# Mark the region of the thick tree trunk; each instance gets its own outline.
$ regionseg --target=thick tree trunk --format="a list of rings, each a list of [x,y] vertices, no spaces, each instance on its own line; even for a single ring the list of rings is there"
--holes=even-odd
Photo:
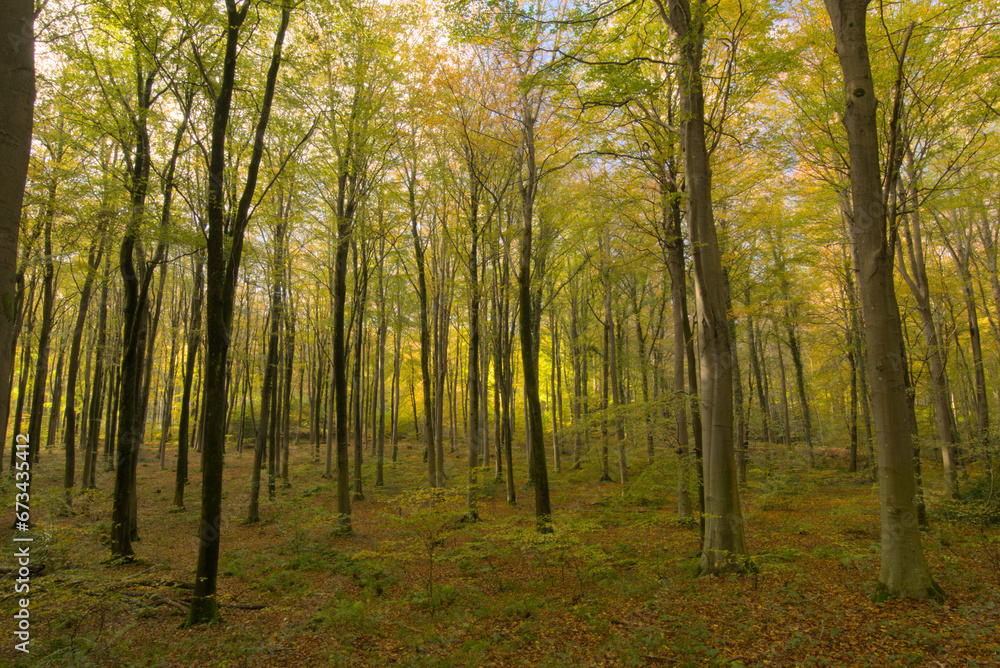
[[[5,443],[14,441],[5,437],[9,414],[17,312],[16,259],[18,255],[18,239],[31,146],[35,92],[34,43],[34,23],[35,9],[33,0],[11,0],[0,6],[0,35],[5,36],[1,46],[5,53],[0,60],[0,90],[4,91],[4,130],[0,135],[0,258],[5,258],[0,264],[0,435]],[[4,452],[0,447],[0,464]],[[39,435],[31,434],[34,441]]]
[[[681,93],[682,141],[688,202],[688,218],[693,252],[700,360],[700,394],[704,453],[705,525],[700,566],[704,574],[746,570],[748,561],[734,457],[733,430],[733,379],[722,263],[712,210],[711,170],[705,136],[705,121],[701,69],[707,3],[700,0],[692,4],[685,0],[668,0],[667,5],[659,4],[664,19],[673,29],[681,59],[679,86]]]
[[[866,360],[871,387],[874,420],[879,446],[879,478],[882,533],[881,566],[876,598],[941,596],[941,590],[931,577],[922,549],[916,506],[916,483],[913,468],[913,449],[910,431],[898,427],[908,421],[904,372],[900,356],[903,340],[899,311],[894,289],[893,255],[887,234],[886,208],[879,170],[879,144],[875,96],[866,33],[866,12],[870,0],[825,0],[836,42],[836,47],[844,77],[846,104],[844,122],[848,138],[853,206],[851,225],[856,259],[859,290],[865,317]],[[889,155],[895,156],[895,144],[890,146]]]

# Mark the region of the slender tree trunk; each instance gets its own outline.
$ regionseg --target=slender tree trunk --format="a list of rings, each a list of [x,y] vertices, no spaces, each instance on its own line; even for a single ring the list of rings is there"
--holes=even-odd
[[[172,424],[173,412],[173,401],[175,386],[177,348],[180,319],[180,304],[186,299],[182,290],[179,302],[174,305],[174,312],[171,319],[171,332],[170,361],[168,369],[161,422],[159,454],[161,471],[166,468],[166,444],[169,437]]]
[[[269,495],[273,499],[274,479],[274,467],[273,410],[278,400],[277,383],[278,375],[280,331],[284,315],[281,279],[284,273],[284,258],[283,254],[285,226],[284,216],[279,214],[279,219],[274,228],[274,264],[271,268],[271,290],[268,323],[268,339],[264,374],[261,392],[260,415],[255,442],[253,463],[251,467],[250,496],[246,523],[255,523],[259,521],[259,501],[261,478],[261,470],[266,447],[270,438],[271,446],[269,454]],[[284,203],[283,194],[279,194],[279,200]]]
[[[765,443],[769,444],[774,440],[771,431],[768,399],[765,394],[765,388],[762,380],[761,367],[759,357],[757,353],[756,330],[752,315],[748,315],[747,326],[749,342],[748,345],[752,370],[757,390],[759,403],[761,407],[762,424]],[[749,295],[746,300],[749,301]]]
[[[610,391],[609,387],[610,377],[610,349],[611,345],[607,323],[601,328],[603,333],[602,356],[602,385],[601,408],[601,475],[598,482],[612,482],[609,472],[609,434],[608,415],[610,404]]]
[[[226,161],[226,142],[236,71],[237,49],[249,4],[236,7],[234,0],[226,0],[227,12],[226,46],[223,72],[214,111],[209,170],[211,176],[208,201],[208,232],[207,261],[205,399],[202,500],[197,571],[191,605],[184,625],[217,621],[219,617],[216,591],[220,542],[225,406],[226,399],[225,372],[231,332],[233,306],[243,248],[243,242],[256,185],[281,57],[281,52],[290,13],[290,4],[283,3],[280,24],[275,39],[259,114],[255,128],[253,146],[243,191],[235,210],[228,212],[232,222],[227,236],[223,178]],[[225,236],[231,240],[226,251]]]
[[[282,413],[282,426],[280,476],[285,487],[289,486],[290,425],[291,395],[295,354],[295,320],[291,311],[292,303],[290,297],[286,291],[286,314],[284,319],[285,329],[285,350]],[[301,419],[301,373],[300,376],[299,405],[299,423]],[[291,282],[286,279],[286,286]]]
[[[48,361],[54,310],[55,288],[55,277],[51,238],[56,198],[56,181],[53,180],[49,193],[49,200],[44,213],[42,259],[43,274],[42,281],[42,302],[38,344],[29,418],[29,460],[36,463],[39,459],[39,451],[42,440],[42,423],[48,367]]]
[[[364,241],[362,247],[362,267],[360,273],[355,265],[355,324],[357,329],[355,337],[353,375],[352,373],[352,396],[354,439],[353,500],[357,501],[364,500],[362,486],[363,432],[365,423],[362,397],[364,382],[362,375],[364,360],[363,354],[366,337],[363,327],[364,315],[367,299],[368,263],[367,254]]]
[[[776,346],[778,358],[781,383],[781,400],[783,435],[783,441],[786,451],[790,451],[791,447],[790,414],[787,389],[787,380],[783,355],[781,349],[781,344],[779,339]]]
[[[374,483],[376,487],[384,486],[384,457],[385,435],[385,392],[386,384],[385,353],[387,333],[387,319],[385,301],[384,276],[385,250],[385,243],[384,238],[379,240],[378,279],[377,291],[378,297],[378,316],[376,372],[375,376],[376,390],[376,405],[375,409],[376,419],[375,431],[376,453],[376,478]]]
[[[479,227],[478,221],[479,209],[479,184],[474,166],[470,160],[469,169],[470,191],[469,227],[471,238],[469,257],[469,268],[470,282],[468,387],[470,424],[468,431],[468,476],[467,513],[470,518],[478,520],[478,506],[477,493],[480,444],[480,401],[481,397],[480,384],[480,295],[478,257]]]
[[[201,343],[202,327],[202,308],[204,281],[204,260],[199,256],[195,261],[194,277],[188,329],[187,334],[186,358],[183,373],[183,383],[181,405],[178,427],[178,452],[175,470],[175,482],[173,507],[184,508],[183,495],[188,476],[188,455],[190,430],[189,425],[191,408],[192,388],[198,351]]]
[[[417,270],[418,295],[420,307],[420,360],[423,395],[423,410],[425,455],[428,466],[428,485],[433,488],[438,486],[437,459],[434,455],[435,440],[434,435],[434,401],[430,367],[431,341],[428,307],[428,293],[426,279],[424,252],[424,245],[419,232],[419,225],[415,190],[416,184],[411,181],[408,188],[411,222],[411,231],[413,240]],[[416,422],[416,411],[414,407],[414,417]]]
[[[580,470],[585,426],[582,418],[583,408],[583,383],[582,370],[584,350],[580,340],[580,333],[578,329],[578,296],[575,283],[570,292],[570,345],[574,378],[574,398],[572,406],[572,412],[574,424],[574,437],[573,470]]]
[[[152,316],[148,321],[145,342],[144,365],[142,387],[140,426],[140,440],[144,441],[145,430],[149,414],[148,410],[154,359],[156,337],[158,333],[159,322],[162,311],[162,302],[166,278],[169,267],[169,263],[164,262],[159,273],[159,284]],[[168,249],[164,248],[164,257]]]
[[[347,186],[347,173],[341,173],[338,186],[342,194],[337,217],[338,227],[337,246],[335,262],[333,352],[332,356],[333,378],[331,386],[334,397],[334,408],[336,425],[337,477],[337,513],[336,531],[346,534],[352,532],[350,487],[347,376],[348,353],[345,341],[345,317],[347,258],[353,232],[354,202],[345,202],[344,194]]]
[[[103,405],[102,392],[105,382],[105,364],[108,356],[106,348],[107,332],[108,293],[110,274],[110,258],[106,256],[102,284],[97,340],[94,353],[96,361],[92,381],[92,392],[89,404],[89,412],[86,417],[89,421],[85,450],[83,477],[80,486],[85,489],[92,489],[96,487],[96,470],[98,443]]]
[[[808,399],[805,386],[804,369],[801,355],[799,339],[790,314],[786,314],[787,331],[789,338],[789,346],[796,375],[796,383],[803,420],[804,435],[807,448],[807,464],[811,469],[814,465],[812,442],[811,423]]]
[[[50,397],[50,407],[48,415],[48,426],[46,430],[46,451],[50,452],[54,444],[60,428],[60,422],[62,399],[62,388],[63,370],[65,359],[65,347],[59,346],[57,341],[59,352],[54,375],[51,380]]]
[[[690,460],[688,422],[687,415],[690,407],[695,441],[696,457],[699,467],[695,469],[698,482],[699,508],[704,515],[704,498],[700,472],[701,454],[701,441],[700,414],[696,404],[697,383],[687,303],[687,285],[684,240],[681,225],[680,197],[677,186],[678,176],[673,157],[673,145],[669,159],[659,165],[659,176],[663,233],[660,235],[663,240],[670,283],[674,350],[673,360],[673,387],[676,398],[674,412],[678,459],[678,514],[681,519],[691,518],[692,510],[688,487],[688,477],[692,467]],[[685,380],[685,359],[688,364],[688,376]]]
[[[21,428],[24,406],[27,398],[29,377],[32,366],[31,361],[31,356],[35,316],[34,297],[36,280],[33,276],[29,289],[26,307],[27,335],[24,339],[21,352],[20,374],[18,384],[18,396],[14,413],[14,436],[23,433]],[[10,455],[9,470],[14,471],[16,457],[16,448],[11,448]]]
[[[82,339],[96,272],[102,261],[103,249],[103,238],[102,241],[91,245],[88,261],[88,271],[81,293],[76,322],[71,343],[67,380],[64,442],[65,448],[65,465],[64,484],[67,506],[71,503],[71,490],[75,481],[76,414],[75,405],[77,376],[79,368]],[[84,487],[86,484],[86,476],[84,476]],[[58,370],[56,375],[62,375]]]
[[[392,387],[392,403],[391,438],[392,453],[391,458],[393,462],[397,462],[398,450],[398,428],[401,399],[400,392],[401,339],[401,332],[402,326],[398,317],[394,329],[394,361]]]
[[[619,367],[615,332],[616,328],[612,307],[612,288],[610,274],[607,268],[603,266],[605,295],[604,303],[605,354],[606,358],[605,381],[610,377],[614,416],[617,451],[622,492],[624,494],[628,479],[624,440],[624,428],[622,423],[621,410],[622,400],[619,376]],[[610,251],[610,240],[606,240],[604,251],[605,259]],[[605,446],[604,459],[606,463],[607,456]],[[605,403],[607,403],[607,391],[605,391]]]
[[[913,296],[920,319],[923,337],[928,349],[928,367],[934,405],[934,418],[942,457],[946,494],[957,499],[958,487],[955,468],[956,458],[956,433],[950,403],[951,393],[946,371],[946,350],[939,343],[930,300],[930,288],[925,263],[922,229],[919,213],[919,195],[916,188],[916,176],[912,161],[912,153],[908,151],[909,169],[912,186],[908,198],[903,193],[909,211],[902,216],[901,225],[905,242],[897,244],[896,252],[899,269]]]
[[[552,426],[553,450],[554,465],[556,473],[561,472],[560,433],[557,406],[558,391],[557,386],[557,370],[559,366],[559,345],[557,320],[555,316],[555,307],[550,309],[550,327],[551,347],[550,394],[549,408],[551,412]]]
[[[857,370],[858,362],[854,353],[852,335],[848,331],[846,345],[848,349],[848,360],[850,371],[850,400],[848,424],[850,436],[850,449],[849,472],[857,472],[858,450],[858,375]]]
[[[114,463],[117,435],[118,419],[118,410],[121,386],[121,370],[119,362],[110,370],[107,409],[105,423],[105,444],[104,451],[107,471],[115,471]],[[120,359],[119,344],[115,350],[114,359]]]

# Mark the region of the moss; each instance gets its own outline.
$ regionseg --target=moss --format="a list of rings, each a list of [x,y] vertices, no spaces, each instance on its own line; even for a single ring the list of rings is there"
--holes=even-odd
[[[932,599],[941,603],[945,597],[944,591],[932,578],[930,584],[927,590],[915,595],[909,596],[910,598],[927,599]],[[887,585],[880,581],[877,584],[871,600],[875,603],[882,603],[890,599],[899,598],[908,598],[905,596],[900,596],[890,591]]]

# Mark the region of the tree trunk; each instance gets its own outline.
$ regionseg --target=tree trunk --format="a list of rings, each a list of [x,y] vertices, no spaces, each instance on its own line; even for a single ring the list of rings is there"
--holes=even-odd
[[[765,389],[762,379],[760,359],[757,353],[756,330],[752,315],[748,315],[747,324],[748,335],[749,341],[748,345],[750,355],[751,367],[754,377],[758,395],[758,399],[761,409],[763,433],[765,442],[768,444],[772,442],[773,438],[771,431],[768,399],[765,394]],[[749,295],[746,300],[749,302]]]
[[[437,459],[434,455],[435,440],[434,435],[434,400],[430,366],[431,346],[431,339],[428,309],[428,298],[424,254],[424,245],[420,236],[414,177],[408,185],[408,191],[411,221],[411,230],[417,267],[417,282],[420,307],[420,360],[423,396],[423,411],[425,456],[428,464],[428,485],[433,488],[438,486]]]
[[[217,621],[219,617],[216,591],[220,542],[222,485],[226,389],[225,384],[226,362],[231,334],[232,314],[245,233],[253,200],[264,143],[290,10],[287,2],[283,4],[280,23],[274,43],[263,96],[254,134],[253,146],[243,191],[235,210],[226,215],[223,191],[223,175],[226,163],[226,143],[236,71],[237,49],[249,4],[236,8],[234,0],[227,0],[227,19],[225,59],[213,120],[209,170],[208,225],[206,325],[205,403],[202,496],[197,571],[190,609],[184,625]],[[231,227],[227,230],[226,217],[231,218]],[[225,241],[229,237],[228,258]]]
[[[780,339],[776,346],[778,358],[781,383],[781,399],[783,434],[783,441],[786,452],[790,452],[791,446],[790,414],[787,387],[787,379]]]
[[[53,320],[55,292],[55,282],[51,235],[56,202],[56,180],[53,179],[49,192],[49,199],[44,213],[42,259],[43,274],[42,281],[42,300],[41,319],[39,325],[39,338],[29,416],[29,460],[34,463],[38,463],[40,446],[42,442],[42,423],[48,367],[48,360]],[[61,162],[57,156],[56,163]]]
[[[687,0],[668,0],[669,11],[659,3],[663,19],[673,28],[681,58],[679,85],[681,95],[682,139],[691,241],[693,251],[701,378],[700,393],[704,454],[705,526],[700,567],[702,573],[711,574],[727,571],[745,571],[748,563],[739,493],[734,460],[733,427],[733,385],[731,355],[721,258],[712,209],[711,173],[705,135],[705,120],[701,70],[707,3],[700,0],[691,5]]]
[[[363,240],[361,254],[362,267],[359,271],[355,261],[354,320],[356,327],[352,381],[352,395],[354,438],[353,500],[358,501],[365,499],[362,488],[363,432],[365,423],[362,396],[364,381],[362,375],[364,356],[365,333],[363,328],[364,316],[367,300],[368,266],[368,255],[366,244]]]
[[[469,219],[469,227],[471,238],[469,256],[470,293],[469,312],[469,344],[468,377],[469,414],[470,422],[468,433],[468,478],[467,511],[469,518],[478,519],[478,508],[477,493],[480,444],[480,381],[480,295],[478,257],[479,225],[479,184],[474,165],[470,158],[469,165],[470,198]]]
[[[392,403],[391,438],[392,453],[391,458],[393,462],[397,462],[398,450],[398,429],[401,400],[400,391],[401,340],[401,333],[402,325],[398,317],[394,327],[394,362],[392,386]]]
[[[92,243],[88,259],[88,270],[81,293],[76,322],[72,339],[67,377],[64,442],[65,446],[65,464],[64,485],[67,505],[71,504],[71,492],[75,478],[76,416],[75,403],[76,382],[79,369],[81,344],[96,271],[101,264],[103,252],[103,230],[101,230],[101,241]],[[86,476],[84,476],[84,485],[86,485]]]
[[[378,487],[384,486],[384,457],[385,435],[385,390],[386,384],[385,371],[385,353],[387,333],[387,322],[384,284],[385,242],[384,237],[379,242],[380,246],[378,264],[378,320],[375,383],[376,381],[375,431],[376,453],[376,477],[374,485]]]
[[[919,215],[919,195],[917,191],[915,169],[912,163],[912,153],[908,149],[909,172],[911,183],[909,196],[904,198],[908,210],[902,217],[900,226],[905,240],[905,251],[902,243],[897,244],[896,255],[901,275],[912,293],[920,320],[923,337],[928,349],[928,362],[930,381],[934,403],[934,418],[942,459],[946,494],[957,499],[958,491],[955,464],[956,431],[950,403],[951,392],[946,371],[946,350],[939,343],[930,300],[930,287],[926,270],[921,221]],[[909,271],[906,267],[909,259]]]
[[[910,431],[898,427],[908,421],[904,372],[900,356],[903,340],[899,311],[894,289],[893,256],[887,233],[886,208],[879,170],[879,146],[876,104],[866,33],[866,12],[870,0],[825,0],[836,41],[836,48],[843,73],[846,109],[843,119],[848,138],[853,209],[851,222],[859,290],[865,317],[866,360],[871,387],[874,423],[879,444],[879,472],[882,533],[881,566],[876,598],[941,596],[942,592],[931,576],[923,554],[917,515],[912,441]],[[897,148],[891,144],[888,155],[894,156]]]
[[[183,495],[188,476],[188,455],[190,430],[189,426],[191,407],[192,388],[198,351],[201,343],[202,327],[202,309],[204,278],[204,261],[199,256],[195,262],[194,277],[190,317],[187,334],[186,358],[183,374],[183,383],[181,405],[178,428],[178,452],[175,470],[175,482],[173,507],[184,508]]]
[[[335,530],[343,534],[352,533],[349,458],[350,452],[347,395],[347,352],[345,340],[345,317],[347,258],[353,232],[354,202],[346,202],[344,196],[347,185],[347,172],[342,172],[337,180],[340,193],[337,221],[337,247],[335,261],[334,301],[333,306],[334,323],[332,360],[333,378],[330,389],[334,396],[337,467],[337,518]]]
[[[570,291],[570,345],[574,377],[572,413],[574,424],[574,433],[573,470],[580,470],[585,426],[583,420],[583,386],[582,369],[584,350],[580,340],[580,333],[578,329],[578,292],[575,282]]]
[[[171,319],[171,332],[170,361],[167,375],[164,402],[162,410],[159,451],[160,469],[164,470],[166,466],[166,446],[172,424],[173,410],[173,401],[175,386],[177,348],[180,319],[180,306],[185,298],[183,290],[178,303],[174,305],[174,312]]]
[[[86,431],[86,442],[83,475],[81,487],[85,489],[92,489],[96,487],[96,467],[99,435],[103,405],[102,392],[105,381],[105,364],[108,357],[106,348],[107,333],[108,294],[110,274],[110,257],[105,257],[105,266],[103,275],[97,339],[94,354],[96,359],[92,381],[92,390],[87,417],[89,425]]]
[[[803,420],[804,433],[807,449],[807,464],[811,469],[814,465],[810,415],[807,395],[805,386],[804,367],[802,360],[798,335],[792,322],[790,313],[786,313],[786,322],[789,339],[789,346],[796,375],[796,383]]]
[[[616,439],[620,478],[623,495],[628,481],[627,466],[624,445],[624,430],[621,414],[621,407],[622,401],[619,377],[619,368],[615,332],[616,328],[612,308],[612,287],[609,269],[603,266],[605,295],[604,321],[605,337],[606,373],[605,380],[610,376]],[[607,255],[610,251],[610,239],[606,239],[605,243],[603,264],[607,262]]]
[[[268,440],[272,435],[272,422],[273,404],[278,402],[277,389],[280,331],[284,315],[281,278],[284,273],[284,259],[283,255],[285,226],[285,217],[279,214],[278,219],[274,227],[274,264],[271,268],[271,290],[268,323],[268,340],[263,381],[261,391],[260,414],[255,442],[253,463],[251,467],[250,495],[246,523],[255,523],[259,521],[259,499],[263,459]],[[273,499],[274,476],[273,439],[272,444],[269,471],[269,491]],[[284,196],[279,192],[280,207],[284,207]]]
[[[550,398],[549,402],[552,424],[552,441],[555,472],[561,473],[560,432],[557,405],[558,390],[557,385],[557,371],[559,367],[559,345],[558,324],[554,306],[550,311],[549,325],[551,342]]]
[[[35,6],[32,0],[11,0],[0,7],[0,35],[5,35],[3,47],[6,52],[0,63],[0,90],[4,90],[4,130],[0,137],[0,257],[5,258],[0,264],[0,435],[5,443],[13,441],[5,437],[10,405],[12,371],[15,351],[17,310],[16,259],[18,255],[18,239],[31,147],[35,94],[34,39]],[[0,465],[4,451],[0,446]],[[39,438],[36,434],[31,434],[31,440]]]
[[[739,361],[736,323],[736,319],[729,320],[728,329],[733,381],[733,398],[735,409],[735,442],[737,471],[740,483],[746,483],[748,450],[747,418],[744,404],[742,378]],[[723,273],[725,288],[725,297],[727,312],[731,312],[733,308],[732,293],[729,276],[729,267],[723,267]],[[812,453],[810,445],[810,464],[811,466]]]

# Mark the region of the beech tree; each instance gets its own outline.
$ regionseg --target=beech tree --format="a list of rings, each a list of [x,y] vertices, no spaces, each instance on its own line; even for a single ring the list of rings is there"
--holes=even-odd
[[[656,1],[661,17],[674,33],[677,50],[681,58],[679,80],[681,120],[688,221],[694,259],[696,309],[700,375],[699,394],[701,409],[705,503],[705,523],[700,566],[704,574],[747,569],[747,553],[734,457],[732,352],[729,334],[722,264],[712,208],[712,180],[705,134],[704,102],[701,71],[705,24],[711,11],[704,1],[672,0],[665,2]]]
[[[843,120],[848,138],[852,208],[851,230],[857,267],[857,281],[864,314],[867,371],[872,393],[873,418],[878,443],[879,483],[882,532],[882,559],[876,598],[942,596],[942,589],[934,582],[924,557],[917,517],[916,491],[910,430],[898,427],[909,422],[902,355],[903,335],[893,279],[893,250],[888,236],[886,201],[895,186],[893,163],[897,159],[900,83],[897,78],[888,146],[889,164],[883,174],[879,164],[879,135],[876,117],[877,100],[872,75],[866,29],[869,0],[826,0],[844,81],[845,109]],[[900,47],[900,69],[907,41]]]
[[[219,617],[216,591],[220,543],[222,482],[226,405],[226,364],[230,341],[233,310],[245,235],[257,185],[264,144],[281,61],[282,48],[292,9],[287,1],[283,5],[266,78],[265,89],[253,133],[252,151],[242,192],[233,209],[227,209],[228,198],[224,196],[227,157],[226,146],[234,93],[239,47],[243,27],[251,6],[251,0],[245,0],[238,6],[234,0],[227,0],[225,18],[225,58],[218,87],[208,80],[214,105],[208,168],[206,287],[206,339],[204,400],[205,404],[202,473],[202,492],[197,569],[191,606],[183,625],[217,621]]]

